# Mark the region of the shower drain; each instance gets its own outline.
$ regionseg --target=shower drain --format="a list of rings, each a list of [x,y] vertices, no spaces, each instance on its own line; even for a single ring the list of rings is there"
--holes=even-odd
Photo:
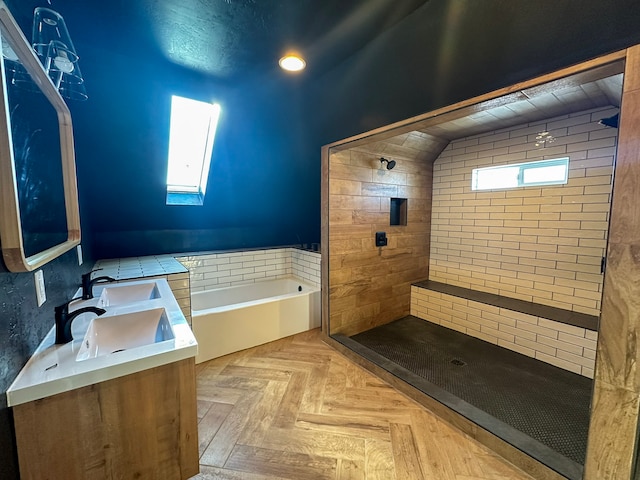
[[[455,365],[458,366],[462,366],[466,365],[466,362],[463,361],[458,359],[452,359],[450,363]]]

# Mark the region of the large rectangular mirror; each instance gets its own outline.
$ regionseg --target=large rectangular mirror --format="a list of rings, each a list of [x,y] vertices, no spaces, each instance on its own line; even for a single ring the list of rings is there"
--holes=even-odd
[[[2,60],[0,64],[2,83],[1,107],[4,114],[0,116],[0,239],[4,262],[8,270],[15,272],[31,271],[52,260],[80,243],[80,228],[72,125],[70,112],[4,3],[0,1],[0,34],[2,42]]]

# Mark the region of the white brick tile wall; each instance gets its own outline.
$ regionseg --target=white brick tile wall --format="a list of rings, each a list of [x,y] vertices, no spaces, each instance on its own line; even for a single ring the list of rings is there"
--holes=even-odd
[[[614,114],[614,109],[601,108],[452,141],[434,164],[430,270],[432,280],[599,316],[603,278],[600,274],[600,260],[605,251],[612,173],[618,131],[597,124],[598,119]],[[569,156],[569,183],[564,185],[479,192],[471,192],[471,172],[472,168],[553,158]],[[545,148],[534,147],[535,134],[544,130],[550,131],[557,140]]]
[[[292,276],[306,281],[316,286],[320,287],[320,253],[305,251],[293,248],[279,248],[273,249],[226,253],[219,253],[182,257],[177,258],[190,272],[191,291],[199,291]]]
[[[321,272],[320,267],[321,257],[320,253],[296,249],[289,249],[290,251],[292,269],[292,273],[295,277],[303,279],[312,284],[319,287],[321,283],[320,272]]]
[[[597,333],[593,331],[514,311],[412,286],[411,293],[411,314],[417,317],[446,327],[540,360],[593,379]]]

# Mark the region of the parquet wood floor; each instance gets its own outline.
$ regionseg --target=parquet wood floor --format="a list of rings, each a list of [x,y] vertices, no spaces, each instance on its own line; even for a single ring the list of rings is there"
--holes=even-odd
[[[280,479],[303,480],[420,480],[532,480],[529,476],[441,420],[379,379],[348,360],[322,342],[318,329],[197,365],[197,388],[199,425],[200,473],[192,480],[273,480]]]

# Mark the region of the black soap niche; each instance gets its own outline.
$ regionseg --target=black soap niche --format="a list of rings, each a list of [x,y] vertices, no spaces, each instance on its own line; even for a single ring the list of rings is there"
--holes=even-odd
[[[407,198],[390,198],[390,226],[400,226],[407,225]]]

